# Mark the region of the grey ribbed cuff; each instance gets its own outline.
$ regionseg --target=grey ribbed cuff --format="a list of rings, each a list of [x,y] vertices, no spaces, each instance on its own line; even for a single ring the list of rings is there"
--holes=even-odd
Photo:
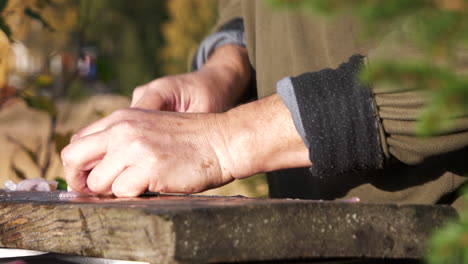
[[[280,97],[290,112],[296,129],[307,147],[310,148],[310,145],[305,135],[305,132],[302,120],[300,115],[298,103],[296,94],[290,77],[287,77],[277,82],[277,92]]]
[[[230,44],[234,44],[239,45],[245,47],[246,45],[245,35],[244,31],[240,30],[227,30],[225,31],[221,31],[214,33],[206,38],[200,45],[193,59],[192,64],[192,71],[198,70],[205,64],[211,54],[218,48],[224,45]]]

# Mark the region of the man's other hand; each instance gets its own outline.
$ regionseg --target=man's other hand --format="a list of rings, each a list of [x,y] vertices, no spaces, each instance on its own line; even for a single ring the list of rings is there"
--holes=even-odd
[[[155,80],[145,85],[136,88],[133,93],[131,107],[155,110],[159,110],[181,112],[204,112],[208,113],[221,112],[225,111],[235,106],[245,90],[251,78],[250,67],[246,49],[242,47],[234,45],[227,45],[217,48],[207,62],[200,70],[190,73],[166,77]]]

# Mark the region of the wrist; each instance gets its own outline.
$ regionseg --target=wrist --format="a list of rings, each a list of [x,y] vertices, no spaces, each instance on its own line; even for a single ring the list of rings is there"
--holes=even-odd
[[[303,142],[294,125],[289,111],[278,96],[276,94],[258,101],[240,106],[225,113],[219,115],[218,122],[226,143],[228,155],[231,161],[224,162],[231,168],[231,175],[237,179],[244,178],[258,173],[290,168],[312,166],[309,157],[309,151]]]

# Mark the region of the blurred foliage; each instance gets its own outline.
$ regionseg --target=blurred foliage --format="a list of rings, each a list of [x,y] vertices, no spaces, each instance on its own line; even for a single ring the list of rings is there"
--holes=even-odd
[[[5,86],[6,80],[6,76],[8,68],[7,67],[7,60],[9,52],[10,47],[10,43],[7,34],[5,34],[1,29],[0,31],[0,91],[2,91],[4,86]],[[0,28],[1,26],[1,20],[0,22]]]
[[[399,62],[382,61],[373,63],[371,71],[363,71],[361,76],[366,82],[389,83],[413,90],[425,90],[429,91],[432,98],[431,102],[421,114],[417,129],[421,135],[428,136],[435,133],[449,129],[453,124],[452,119],[468,113],[468,78],[464,76],[460,76],[455,73],[453,69],[433,64],[418,62]]]
[[[164,1],[142,0],[137,1],[119,0],[80,0],[79,5],[79,14],[78,37],[82,45],[96,45],[100,53],[98,57],[97,68],[99,79],[107,83],[114,81],[115,92],[130,96],[135,87],[161,76],[186,72],[189,59],[202,39],[207,35],[215,22],[217,4],[215,0],[178,0]]]
[[[449,128],[454,124],[454,118],[468,114],[468,76],[459,73],[460,62],[457,51],[468,48],[468,0],[359,0],[351,1],[329,0],[268,0],[273,6],[298,10],[304,10],[333,17],[341,13],[351,14],[361,20],[366,28],[367,34],[379,34],[398,24],[406,23],[414,36],[414,40],[418,47],[423,53],[422,59],[416,60],[410,60],[400,57],[391,60],[381,61],[373,61],[371,66],[361,72],[361,79],[368,83],[407,90],[419,90],[426,91],[432,99],[420,116],[417,131],[424,136],[434,135]],[[431,264],[449,264],[468,263],[468,211],[464,210],[461,214],[459,219],[450,223],[445,227],[435,232],[431,240],[427,257],[427,262]],[[463,68],[468,66],[468,61],[462,61]],[[466,193],[464,198],[468,199]]]
[[[250,177],[239,180],[243,186],[244,185],[252,195],[252,197],[257,197],[268,198],[268,190],[266,174],[262,173],[263,174],[257,174]]]
[[[6,31],[2,28],[4,32],[8,31],[8,36],[18,40],[25,39],[31,32],[32,24],[38,23],[47,30],[42,32],[47,39],[54,38],[54,43],[49,43],[52,49],[57,44],[63,47],[66,44],[64,40],[68,37],[66,33],[75,28],[77,21],[77,17],[75,0],[0,0],[4,9],[0,9],[0,20],[3,21],[7,28]]]
[[[4,19],[3,14],[0,18],[0,30],[8,37],[10,37],[11,33],[11,29],[10,29],[9,25],[7,25]],[[8,0],[0,0],[0,12],[2,15],[4,11],[7,6],[8,2]]]
[[[457,221],[453,221],[449,223],[443,228],[434,232],[434,233],[430,242],[427,257],[427,262],[430,264],[457,264],[468,263],[468,211],[460,212],[460,217]],[[468,202],[468,195],[465,194],[465,202]],[[467,193],[468,189],[464,192]]]
[[[14,38],[20,38],[29,31],[20,26],[35,21],[40,23],[48,32],[55,32],[56,28],[66,32],[75,24],[75,18],[68,16],[68,19],[63,19],[63,15],[74,14],[69,12],[72,1],[62,0],[0,0],[0,21],[2,33],[8,37],[8,41],[13,41]],[[7,139],[18,147],[21,151],[25,152],[34,165],[39,169],[41,177],[45,177],[50,166],[53,151],[60,153],[61,149],[68,143],[72,133],[61,134],[56,131],[58,111],[53,96],[47,95],[44,90],[51,88],[52,82],[51,76],[47,74],[41,74],[28,79],[33,81],[25,88],[19,91],[15,91],[15,95],[20,98],[30,107],[39,111],[46,113],[50,118],[48,138],[45,145],[38,145],[37,149],[31,149],[16,139],[12,136],[7,136]],[[22,179],[26,179],[26,175],[11,160],[11,167],[18,178]],[[9,45],[5,44],[0,37],[0,48],[5,48],[9,49]],[[14,32],[10,28],[10,23],[16,26]],[[40,156],[41,151],[46,154]],[[4,68],[0,68],[0,70],[7,70]]]
[[[115,79],[115,91],[121,94],[130,95],[135,87],[149,81],[162,74],[161,66],[158,51],[163,44],[163,40],[160,25],[167,20],[165,1],[143,0],[136,1],[120,0],[80,0],[78,4],[79,14],[78,37],[81,45],[95,45],[98,49],[99,54],[97,64],[97,70],[100,79],[108,83]]]
[[[58,184],[57,186],[57,190],[62,190],[66,191],[68,186],[65,180],[61,178],[58,177],[54,179]]]
[[[42,111],[46,113],[52,118],[56,118],[57,114],[57,109],[54,103],[51,98],[43,95],[37,95],[33,89],[23,89],[19,95],[26,103],[29,107]]]
[[[69,143],[73,132],[60,133],[56,131],[58,111],[55,102],[49,97],[36,94],[36,89],[27,88],[23,90],[19,93],[19,97],[22,98],[27,105],[32,108],[45,113],[49,116],[50,120],[47,140],[44,145],[39,145],[37,149],[32,149],[23,144],[12,136],[8,136],[7,139],[18,147],[21,151],[25,152],[35,166],[39,169],[41,177],[45,178],[49,169],[52,158],[52,154],[54,151],[59,155],[64,147]],[[13,161],[11,161],[12,168],[16,176],[21,179],[25,178],[24,174],[20,169],[16,167]],[[39,157],[41,152],[45,153],[43,157]]]
[[[24,12],[25,15],[38,21],[46,28],[50,30],[54,30],[50,24],[44,19],[40,13],[40,12],[34,10],[29,7],[25,7],[23,12]]]
[[[66,48],[69,43],[69,33],[75,28],[77,19],[75,6],[72,0],[1,0],[0,5],[1,9],[0,14],[0,35],[5,35],[10,39],[6,41],[0,36],[0,53],[1,57],[0,66],[0,89],[3,90],[10,88],[20,88],[18,87],[6,87],[6,75],[8,71],[10,75],[13,71],[20,77],[28,82],[35,81],[36,76],[32,76],[31,72],[22,72],[26,69],[18,69],[13,65],[6,65],[9,60],[14,63],[17,58],[10,57],[12,53],[11,46],[17,44],[17,46],[28,46],[22,56],[29,55],[41,59],[36,61],[41,61],[42,65],[36,65],[42,70],[44,75],[49,75],[48,68],[50,61],[50,57],[56,55]],[[23,67],[30,68],[29,63],[23,63]],[[24,61],[31,58],[19,58]],[[1,102],[6,98],[0,98]],[[33,74],[38,74],[38,72],[33,72]]]
[[[53,139],[56,153],[60,154],[61,152],[69,143],[73,134],[72,132],[68,132],[64,133],[56,133],[53,135]]]
[[[214,24],[216,19],[216,13],[217,3],[213,0],[172,0],[167,2],[169,21],[162,26],[162,30],[165,42],[160,52],[161,57],[164,63],[162,70],[165,75],[169,75],[181,73],[187,71],[190,57],[192,57],[201,41],[208,35]]]
[[[90,97],[92,95],[92,91],[89,89],[87,89],[86,84],[84,84],[81,80],[73,79],[69,84],[65,92],[64,97],[70,100],[75,102],[83,100]]]
[[[96,63],[98,80],[103,82],[107,90],[129,96],[135,87],[143,84],[163,75],[179,73],[186,71],[189,58],[199,43],[208,33],[216,19],[216,0],[182,0],[164,1],[142,0],[137,1],[115,0],[0,0],[0,27],[7,37],[13,37],[17,39],[27,39],[34,20],[42,27],[45,41],[41,48],[45,54],[57,54],[62,51],[78,55],[84,47],[91,47],[97,50]],[[62,79],[64,83],[58,92],[54,92],[53,96],[66,96],[70,98],[83,98],[93,92],[86,87],[94,87],[93,83],[76,81],[78,72],[72,70]],[[56,44],[59,33],[67,37],[60,37],[60,45]],[[34,50],[37,40],[27,47]],[[44,78],[37,78],[39,86]],[[6,67],[0,74],[0,81],[2,81],[1,74],[6,72]],[[44,66],[44,74],[49,74]],[[12,25],[14,29],[13,36],[11,30]],[[3,46],[0,42],[0,53]],[[47,57],[45,63],[50,63]],[[3,33],[0,33],[1,42]],[[2,65],[0,60],[0,70]]]

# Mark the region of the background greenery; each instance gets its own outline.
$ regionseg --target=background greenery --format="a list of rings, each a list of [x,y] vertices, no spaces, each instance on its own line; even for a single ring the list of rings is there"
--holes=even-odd
[[[78,57],[81,48],[85,46],[95,47],[98,53],[98,79],[106,84],[111,92],[130,95],[135,87],[163,75],[186,72],[190,54],[194,52],[198,44],[210,30],[216,18],[216,2],[212,0],[183,0],[163,1],[141,0],[137,1],[113,0],[0,0],[0,28],[10,39],[27,45],[29,49],[39,50],[36,56],[51,57],[56,54],[67,53]],[[48,65],[51,61],[44,60],[40,70],[33,73],[37,78],[41,74],[49,74]],[[71,88],[70,83],[66,83],[65,91]],[[14,65],[10,65],[10,71],[15,71]],[[4,48],[6,39],[2,40]],[[0,79],[2,85],[6,82]]]

